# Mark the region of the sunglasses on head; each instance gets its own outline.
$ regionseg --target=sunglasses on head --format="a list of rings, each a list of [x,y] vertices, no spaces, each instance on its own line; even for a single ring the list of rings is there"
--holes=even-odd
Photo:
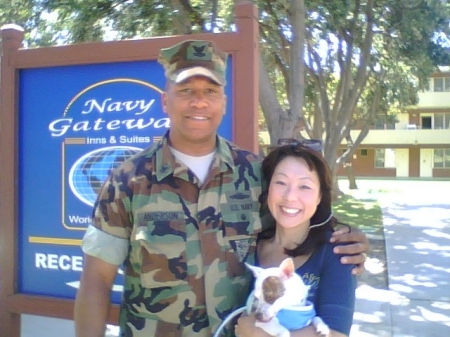
[[[321,140],[313,139],[307,139],[299,140],[292,138],[282,138],[277,141],[277,146],[272,146],[268,147],[268,150],[271,151],[276,148],[280,146],[287,146],[285,145],[303,147],[313,151],[319,152],[321,153],[323,149],[323,143]]]

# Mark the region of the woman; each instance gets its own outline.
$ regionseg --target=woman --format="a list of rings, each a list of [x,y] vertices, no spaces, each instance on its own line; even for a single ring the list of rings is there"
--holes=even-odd
[[[353,266],[341,264],[337,255],[333,253],[334,244],[328,243],[334,226],[339,222],[332,216],[331,201],[332,178],[329,168],[317,146],[321,144],[318,140],[280,146],[269,153],[263,161],[262,168],[264,177],[268,183],[268,188],[265,203],[270,212],[269,217],[273,224],[261,234],[257,247],[258,265],[265,268],[278,266],[288,255],[293,258],[296,270],[306,284],[311,286],[308,299],[314,304],[317,315],[321,317],[331,330],[330,337],[348,336],[351,328],[354,308],[356,281],[351,271]],[[240,337],[268,336],[265,332],[254,325],[254,316],[240,317],[235,333]],[[317,336],[313,325],[291,332],[291,336]]]

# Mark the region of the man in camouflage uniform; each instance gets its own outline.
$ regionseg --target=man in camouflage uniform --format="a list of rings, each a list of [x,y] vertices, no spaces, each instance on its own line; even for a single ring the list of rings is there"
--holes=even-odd
[[[216,48],[212,42],[190,40],[161,51],[159,61],[164,66],[167,79],[167,90],[162,97],[163,108],[171,120],[171,127],[161,141],[128,160],[113,172],[100,191],[94,211],[94,219],[83,240],[85,263],[75,307],[77,337],[94,337],[103,336],[110,304],[109,294],[119,266],[123,263],[125,268],[125,284],[120,316],[121,337],[199,336],[209,337],[225,317],[245,302],[250,282],[250,273],[245,269],[244,262],[254,264],[256,237],[262,228],[259,215],[261,188],[260,158],[238,147],[215,134],[225,111],[226,98],[224,91],[227,55]],[[364,243],[365,239],[363,234],[355,240]],[[351,253],[359,253],[368,247],[363,247]]]

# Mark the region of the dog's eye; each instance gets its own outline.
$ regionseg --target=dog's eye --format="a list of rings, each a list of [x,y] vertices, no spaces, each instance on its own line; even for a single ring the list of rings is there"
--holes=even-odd
[[[280,279],[281,278],[279,278],[275,276],[270,276],[263,280],[262,286],[263,296],[266,303],[273,304],[276,300],[284,295],[285,289],[284,285]]]

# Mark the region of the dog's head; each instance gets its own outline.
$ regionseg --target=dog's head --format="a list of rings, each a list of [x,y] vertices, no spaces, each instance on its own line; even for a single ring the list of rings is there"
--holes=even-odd
[[[292,258],[287,258],[281,262],[279,267],[266,268],[266,269],[245,264],[252,271],[255,277],[255,282],[254,295],[255,299],[253,311],[257,320],[266,322],[275,317],[279,310],[290,306],[301,305],[305,303],[310,286],[306,286],[299,275],[295,273],[294,264]]]

